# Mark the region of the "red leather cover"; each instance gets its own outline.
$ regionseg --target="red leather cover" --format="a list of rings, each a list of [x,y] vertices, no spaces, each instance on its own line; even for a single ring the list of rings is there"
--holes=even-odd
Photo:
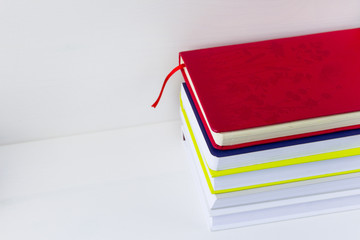
[[[360,111],[360,28],[353,29],[257,42],[182,52],[180,53],[194,86],[194,90],[188,84],[194,100],[193,91],[197,93],[211,129],[215,132],[225,132],[283,123],[311,118],[356,111]],[[359,127],[359,125],[348,127],[298,135],[231,146],[218,146],[214,143],[215,148],[226,149],[268,142],[288,139]],[[204,117],[196,104],[201,117],[205,124]],[[184,78],[188,81],[183,71]],[[213,140],[208,132],[209,137]]]

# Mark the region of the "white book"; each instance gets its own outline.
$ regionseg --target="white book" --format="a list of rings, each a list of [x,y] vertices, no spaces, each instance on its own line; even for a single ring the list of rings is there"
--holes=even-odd
[[[348,210],[360,208],[360,177],[358,173],[312,180],[302,182],[302,185],[297,183],[293,183],[278,185],[277,188],[272,187],[268,187],[223,194],[211,194],[209,189],[206,185],[206,181],[199,163],[195,157],[196,153],[189,142],[185,141],[185,147],[189,156],[191,169],[198,180],[198,190],[201,194],[204,201],[204,206],[209,226],[211,230],[219,230],[285,220],[316,215]],[[189,137],[183,129],[186,140]]]
[[[294,219],[319,215],[352,210],[360,208],[360,195],[353,195],[349,196],[332,198],[318,201],[295,204],[264,209],[250,211],[231,214],[209,217],[209,228],[212,230],[222,230],[227,229],[274,222]]]

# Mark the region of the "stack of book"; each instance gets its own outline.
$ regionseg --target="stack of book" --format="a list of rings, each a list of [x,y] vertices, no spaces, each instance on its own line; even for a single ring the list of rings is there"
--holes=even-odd
[[[218,230],[354,209],[360,207],[360,29],[345,30],[235,45],[181,52],[180,57],[181,70],[185,80],[181,87],[180,104],[184,142],[203,196],[210,228]]]

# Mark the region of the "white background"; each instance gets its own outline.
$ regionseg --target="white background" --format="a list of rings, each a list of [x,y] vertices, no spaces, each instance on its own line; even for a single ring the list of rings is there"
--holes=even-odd
[[[0,0],[0,144],[7,144],[52,137],[161,122],[178,119],[178,95],[181,78],[179,73],[170,80],[161,102],[155,112],[150,106],[156,98],[165,76],[177,63],[179,51],[272,38],[356,27],[360,26],[360,0],[231,0],[227,1],[213,0],[139,0],[135,1],[113,0],[15,0]]]
[[[178,98],[182,78],[178,72],[169,82],[157,110],[150,108],[160,90],[164,78],[171,69],[177,65],[179,51],[332,30],[360,27],[360,0],[197,0],[134,0],[130,1],[112,0],[0,0],[0,240],[26,239],[176,239],[359,239],[360,210],[212,233],[207,230],[204,214],[181,145]]]

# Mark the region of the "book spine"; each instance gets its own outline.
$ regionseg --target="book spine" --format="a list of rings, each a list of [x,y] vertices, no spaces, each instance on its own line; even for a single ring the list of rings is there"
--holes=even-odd
[[[225,149],[227,148],[222,146],[217,145],[214,140],[203,115],[199,105],[197,101],[196,100],[195,95],[192,89],[186,74],[184,68],[182,68],[181,71],[182,74],[189,91],[192,99],[195,105],[197,111],[200,117],[206,132],[206,133],[208,136],[213,147],[220,150]],[[185,61],[181,58],[181,52],[179,55],[179,64],[182,64],[181,59]],[[184,61],[184,63],[186,68],[186,64]],[[227,149],[232,149],[231,145],[230,148]]]

